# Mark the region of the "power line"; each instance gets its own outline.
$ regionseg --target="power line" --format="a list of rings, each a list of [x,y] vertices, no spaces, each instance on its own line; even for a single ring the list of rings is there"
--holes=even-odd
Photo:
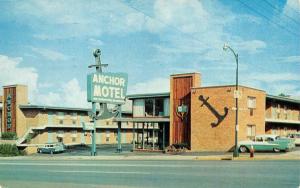
[[[209,43],[202,41],[193,35],[188,33],[186,33],[182,31],[178,28],[163,21],[159,19],[155,18],[152,16],[148,14],[147,14],[144,12],[135,7],[134,7],[131,5],[125,3],[121,0],[119,0],[121,3],[131,8],[147,17],[157,21],[164,25],[166,25],[168,27],[173,29],[179,33],[180,33],[196,40],[199,42],[204,43],[207,45],[211,45]]]
[[[287,29],[283,26],[269,19],[268,17],[261,13],[256,10],[247,4],[243,2],[240,0],[238,0],[240,3],[250,10],[261,16],[267,20],[271,23],[277,26],[278,27],[279,27],[284,30],[297,37],[299,37],[299,35],[295,33],[290,30]]]
[[[281,13],[281,10],[280,10],[276,7],[266,0],[263,0],[265,3],[274,9],[278,12]],[[293,18],[283,12],[283,15],[291,20],[295,23],[299,25],[300,25],[300,23]]]

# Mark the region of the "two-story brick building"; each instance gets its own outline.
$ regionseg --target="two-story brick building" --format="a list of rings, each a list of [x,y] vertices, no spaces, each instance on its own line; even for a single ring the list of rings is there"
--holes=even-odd
[[[236,96],[239,102],[238,135],[238,140],[252,139],[255,135],[268,133],[286,136],[289,132],[300,132],[300,101],[284,97],[268,95],[265,91],[240,85],[237,92],[234,85],[201,87],[201,77],[199,73],[189,73],[185,74],[170,75],[170,92],[163,93],[127,95],[127,99],[132,100],[132,112],[123,112],[121,117],[97,122],[96,131],[96,144],[117,144],[117,123],[122,121],[121,132],[121,143],[133,143],[133,149],[143,149],[160,150],[171,144],[184,144],[192,151],[230,151],[234,145],[235,115],[235,100]],[[0,108],[2,116],[0,132],[16,132],[18,138],[17,143],[20,147],[34,146],[48,142],[63,142],[68,145],[77,144],[91,144],[90,132],[82,130],[82,122],[90,122],[89,109],[59,107],[28,104],[27,87],[22,85],[14,85],[12,86],[4,86]]]

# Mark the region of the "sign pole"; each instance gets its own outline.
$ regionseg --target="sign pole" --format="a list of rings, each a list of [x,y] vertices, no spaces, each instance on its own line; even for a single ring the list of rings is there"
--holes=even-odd
[[[96,131],[96,103],[94,102],[92,102],[92,107],[93,119],[94,127],[92,131],[92,145],[91,152],[91,156],[96,156],[96,135],[95,137]]]
[[[121,138],[122,140],[121,131],[121,121],[119,121],[118,124],[118,142],[117,153],[121,153],[122,151]],[[119,113],[118,114],[118,118],[121,118],[121,105],[118,105],[118,109]]]
[[[94,156],[96,155],[96,120],[102,120],[112,118],[118,115],[119,119],[121,116],[121,104],[124,104],[125,102],[127,88],[128,76],[126,73],[102,73],[102,67],[107,67],[109,64],[102,64],[100,58],[101,53],[100,49],[95,49],[93,53],[95,60],[95,64],[89,66],[89,68],[96,67],[96,73],[88,74],[87,77],[87,101],[92,103],[92,114],[93,128],[91,128],[92,132],[92,140],[91,155]],[[121,141],[121,122],[118,122],[118,145],[117,152],[122,152]],[[111,111],[107,108],[107,104],[113,104],[118,105],[117,111]],[[98,114],[96,104],[99,103],[100,107]],[[87,124],[83,124],[83,127],[87,128],[90,126]]]

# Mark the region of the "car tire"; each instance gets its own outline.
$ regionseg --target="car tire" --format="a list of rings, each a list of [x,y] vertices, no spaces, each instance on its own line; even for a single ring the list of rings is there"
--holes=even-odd
[[[276,152],[280,152],[280,149],[276,148],[273,148],[273,151]]]
[[[240,150],[241,153],[244,153],[248,151],[248,148],[245,146],[240,146],[239,150]]]

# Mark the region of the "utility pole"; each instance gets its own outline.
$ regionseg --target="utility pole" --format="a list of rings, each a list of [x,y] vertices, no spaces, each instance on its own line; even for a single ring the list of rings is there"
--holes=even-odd
[[[232,52],[235,58],[236,64],[236,80],[235,89],[236,89],[234,94],[236,107],[236,111],[235,124],[235,146],[234,150],[233,157],[239,157],[238,146],[238,133],[239,129],[238,120],[238,100],[239,96],[238,83],[238,54],[234,52],[234,50],[229,46],[225,44],[224,43],[223,50],[226,51],[228,49]]]

